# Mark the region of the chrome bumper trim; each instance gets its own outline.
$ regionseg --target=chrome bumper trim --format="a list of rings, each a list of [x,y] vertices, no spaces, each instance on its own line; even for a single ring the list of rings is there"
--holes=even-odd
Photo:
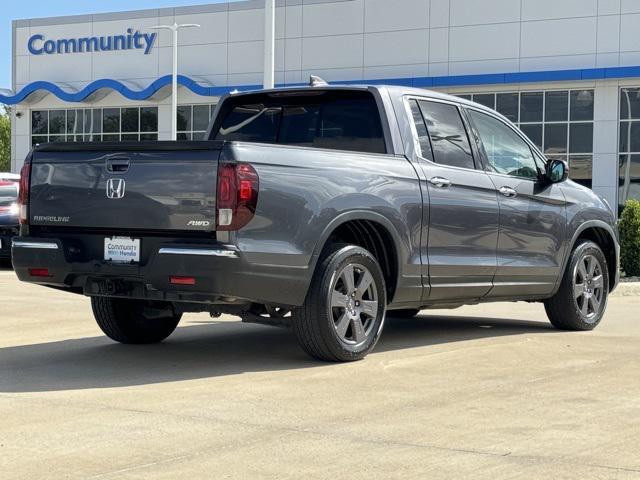
[[[47,242],[25,241],[13,241],[12,244],[13,248],[39,249],[57,250],[59,248],[57,244],[52,242]]]
[[[178,255],[209,256],[231,258],[238,258],[238,253],[232,250],[220,249],[209,249],[187,248],[160,248],[159,254]]]

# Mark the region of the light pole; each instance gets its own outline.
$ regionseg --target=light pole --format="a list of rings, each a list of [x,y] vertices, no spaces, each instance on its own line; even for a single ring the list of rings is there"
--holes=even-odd
[[[264,44],[264,72],[263,87],[266,89],[270,89],[274,88],[275,76],[275,58],[274,54],[275,46],[275,0],[265,0],[265,21]]]
[[[171,140],[176,142],[177,138],[177,110],[178,94],[177,90],[178,68],[178,31],[183,28],[198,28],[201,26],[197,24],[179,24],[175,23],[172,25],[162,25],[151,27],[151,29],[159,30],[162,29],[171,31],[173,35],[173,55],[172,78],[172,104],[171,113],[172,117]]]

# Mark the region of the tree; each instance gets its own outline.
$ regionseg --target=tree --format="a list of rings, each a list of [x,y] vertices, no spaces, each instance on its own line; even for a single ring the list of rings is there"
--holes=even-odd
[[[0,171],[9,171],[11,167],[11,124],[8,107],[4,107],[4,111],[0,113]]]

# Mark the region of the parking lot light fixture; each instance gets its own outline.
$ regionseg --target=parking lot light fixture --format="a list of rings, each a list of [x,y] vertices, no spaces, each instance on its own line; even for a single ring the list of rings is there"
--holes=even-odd
[[[172,142],[177,140],[177,108],[178,94],[177,90],[178,68],[178,30],[185,28],[198,28],[201,26],[197,24],[177,24],[175,21],[173,25],[160,25],[152,27],[150,29],[160,30],[162,29],[171,31],[173,35],[172,46],[173,53],[172,72],[172,89],[171,93],[172,101],[172,107],[171,111],[172,117],[171,138]]]

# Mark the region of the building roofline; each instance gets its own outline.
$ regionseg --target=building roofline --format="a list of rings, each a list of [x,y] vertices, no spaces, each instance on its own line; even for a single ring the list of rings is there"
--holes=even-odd
[[[17,29],[18,28],[85,23],[107,21],[160,17],[178,15],[188,15],[204,13],[212,13],[243,10],[264,9],[265,0],[243,0],[235,1],[231,0],[223,3],[205,3],[196,5],[175,7],[136,10],[75,15],[19,19],[13,21]],[[323,3],[333,3],[344,2],[353,0],[276,0],[276,7],[304,5]]]
[[[382,79],[342,81],[331,82],[332,85],[360,85],[410,87],[423,89],[434,88],[514,84],[568,81],[586,81],[640,77],[640,66],[629,66],[589,69],[584,69],[488,74],[465,75],[438,77],[390,78]],[[0,103],[12,105],[21,103],[36,92],[50,93],[67,102],[82,102],[98,90],[110,89],[118,92],[126,98],[132,100],[147,100],[171,82],[171,75],[165,75],[141,90],[136,90],[123,81],[111,79],[103,79],[92,82],[79,90],[71,92],[51,82],[41,81],[31,83],[25,86],[18,92],[10,92],[0,93]],[[244,91],[261,89],[261,85],[213,86],[206,86],[184,75],[178,75],[178,83],[200,96],[220,96],[235,90]],[[307,84],[281,84],[277,87],[299,87]]]

